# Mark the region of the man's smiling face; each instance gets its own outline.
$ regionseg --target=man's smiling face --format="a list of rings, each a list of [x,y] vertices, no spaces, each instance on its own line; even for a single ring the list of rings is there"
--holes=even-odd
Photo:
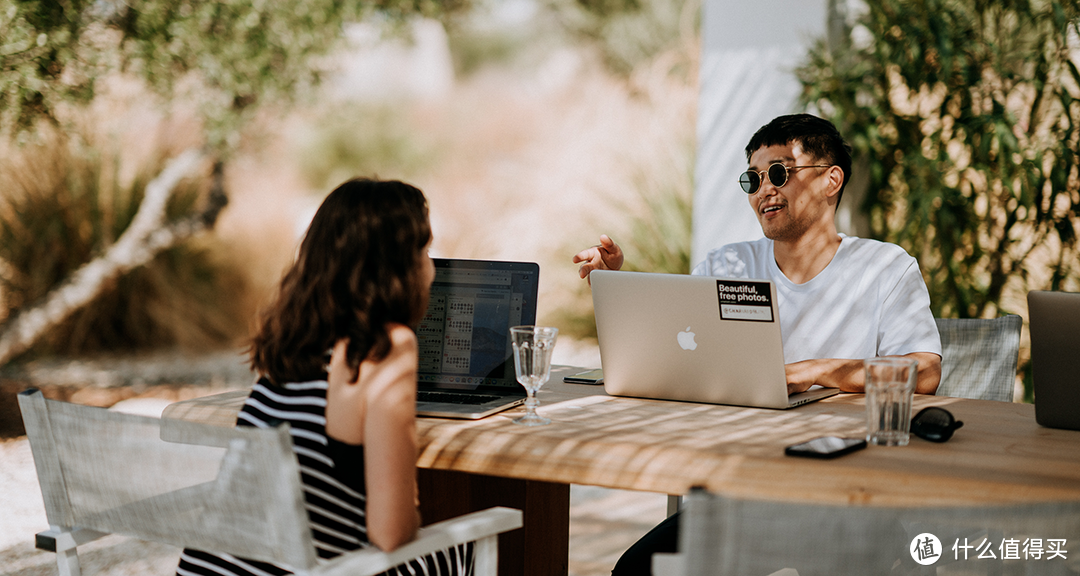
[[[767,176],[763,175],[761,184],[756,192],[749,195],[749,201],[766,237],[776,241],[791,241],[796,240],[823,218],[826,211],[831,211],[824,188],[830,179],[821,177],[828,168],[809,168],[790,170],[796,166],[812,166],[824,163],[804,152],[799,141],[783,145],[776,145],[760,148],[751,155],[749,169],[755,171],[766,171],[773,163],[780,163],[789,168],[787,182],[780,188],[775,187]]]

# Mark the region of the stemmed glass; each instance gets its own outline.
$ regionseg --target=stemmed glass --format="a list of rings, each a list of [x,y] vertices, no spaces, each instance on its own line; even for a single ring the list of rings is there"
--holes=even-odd
[[[517,381],[526,389],[528,396],[525,403],[526,413],[512,422],[527,426],[536,426],[550,424],[550,419],[539,416],[535,411],[539,403],[535,396],[539,388],[549,379],[552,353],[559,330],[553,327],[531,326],[518,326],[510,328],[514,353],[515,369]]]

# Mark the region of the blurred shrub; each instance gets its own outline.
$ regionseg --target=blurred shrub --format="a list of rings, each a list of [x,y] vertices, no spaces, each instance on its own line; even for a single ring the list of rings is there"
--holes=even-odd
[[[450,50],[453,59],[455,75],[459,78],[465,78],[486,66],[511,63],[529,48],[530,44],[535,41],[524,29],[481,27],[465,25],[458,25],[447,29]]]
[[[123,233],[138,210],[146,184],[164,168],[170,152],[163,149],[128,178],[121,178],[123,167],[120,159],[82,141],[78,136],[64,136],[53,132],[38,143],[28,144],[0,162],[0,320],[36,303],[82,265],[99,255]],[[231,342],[246,333],[248,313],[245,309],[245,279],[215,239],[205,236],[166,250],[146,265],[113,280],[99,297],[56,327],[36,344],[32,354],[82,354],[107,351],[129,351],[168,346],[203,349]],[[166,212],[171,219],[190,213],[209,185],[209,177],[183,180],[172,195]]]
[[[356,176],[378,176],[399,179],[411,179],[433,161],[433,150],[423,145],[410,125],[403,109],[385,105],[368,105],[357,103],[344,103],[333,107],[330,111],[313,119],[298,140],[297,151],[299,165],[304,179],[313,190],[326,192],[347,179]]]
[[[630,233],[622,246],[626,255],[625,270],[660,273],[687,274],[691,268],[693,178],[692,174],[693,154],[691,150],[683,178],[656,179],[653,175],[638,172],[634,177],[636,190],[644,209],[630,218]]]
[[[693,177],[695,145],[692,139],[668,151],[666,162],[658,161],[649,166],[635,165],[631,177],[636,202],[617,201],[616,205],[626,216],[625,232],[614,233],[613,238],[624,251],[625,258],[623,270],[657,273],[686,274],[691,270]],[[591,292],[586,282],[576,283],[574,298],[561,307],[555,321],[565,335],[575,338],[597,338]],[[561,249],[559,254],[575,254],[582,246]]]
[[[547,0],[547,5],[566,29],[578,37],[597,44],[607,67],[618,74],[627,75],[639,64],[679,45],[697,39],[700,28],[701,0]]]

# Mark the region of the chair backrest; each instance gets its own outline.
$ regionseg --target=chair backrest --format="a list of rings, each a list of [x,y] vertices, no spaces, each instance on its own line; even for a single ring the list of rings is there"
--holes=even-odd
[[[1074,567],[1073,551],[1080,542],[1080,502],[975,507],[886,508],[854,505],[828,505],[730,499],[697,490],[688,496],[680,527],[680,547],[687,576],[721,575],[765,576],[793,568],[799,576],[937,573],[932,570],[943,567],[966,574],[1024,574],[1070,574]],[[921,561],[928,562],[929,571],[920,573]],[[938,540],[931,545],[926,535],[931,535]],[[1062,551],[1061,557],[1050,551]]]
[[[27,390],[18,397],[36,467],[49,523],[61,529],[81,528],[107,533],[116,533],[159,542],[284,564],[301,570],[315,566],[315,552],[301,490],[299,470],[287,424],[274,428],[228,428],[190,422],[151,418],[45,399],[38,390]]]
[[[994,319],[936,319],[942,346],[942,377],[936,395],[1011,402],[1016,378],[1022,319],[1016,315],[1009,315]]]

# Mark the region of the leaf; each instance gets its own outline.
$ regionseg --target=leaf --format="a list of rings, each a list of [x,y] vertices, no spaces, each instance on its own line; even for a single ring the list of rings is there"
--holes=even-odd
[[[1028,283],[1046,277],[1014,264],[1009,250],[1016,237],[1039,243],[1033,250],[1046,261],[1076,261],[1075,210],[1054,209],[1061,196],[1079,197],[1077,145],[1080,125],[1074,118],[1080,71],[1063,46],[1066,28],[1074,35],[1080,18],[1080,3],[971,0],[884,0],[869,3],[857,22],[873,36],[867,49],[827,60],[816,44],[800,72],[804,95],[813,94],[819,110],[830,110],[829,116],[861,154],[867,154],[871,193],[864,207],[876,238],[896,241],[918,257],[928,280],[933,310],[967,317],[997,312],[1004,291],[1043,287]],[[908,103],[890,96],[887,90],[870,90],[855,70],[884,70],[895,69],[913,90]],[[943,102],[924,120],[911,119],[909,108],[928,96],[914,87],[931,86],[940,79],[947,89]],[[1079,281],[1077,266],[1061,268],[1062,280]],[[1062,241],[1030,232],[1048,225]],[[822,76],[861,80],[835,83],[814,83]],[[961,175],[957,186],[946,185],[943,177],[953,171]],[[1043,158],[1055,159],[1049,170],[1043,170]]]

